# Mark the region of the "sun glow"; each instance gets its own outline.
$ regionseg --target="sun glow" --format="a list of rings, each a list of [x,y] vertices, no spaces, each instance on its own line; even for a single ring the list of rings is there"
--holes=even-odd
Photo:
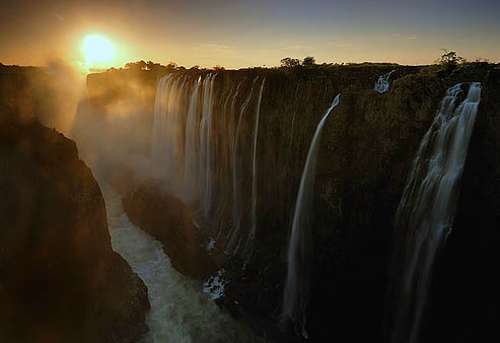
[[[85,59],[85,66],[88,68],[106,67],[110,66],[113,62],[115,58],[115,49],[112,42],[108,38],[103,35],[97,34],[92,34],[84,37],[81,48]]]

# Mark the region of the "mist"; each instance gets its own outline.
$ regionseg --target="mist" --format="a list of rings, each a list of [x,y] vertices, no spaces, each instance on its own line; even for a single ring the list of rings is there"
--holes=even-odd
[[[98,176],[104,178],[116,188],[125,191],[131,180],[142,180],[150,176],[150,153],[153,110],[151,103],[155,95],[154,81],[151,88],[146,86],[139,80],[146,72],[135,73],[126,69],[113,73],[89,75],[87,79],[87,90],[79,101],[75,111],[75,116],[70,135],[78,144],[80,155]],[[121,82],[122,74],[132,75],[132,82]]]

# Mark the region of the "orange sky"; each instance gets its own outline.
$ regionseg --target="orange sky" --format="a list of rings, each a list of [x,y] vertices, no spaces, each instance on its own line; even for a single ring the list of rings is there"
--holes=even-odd
[[[263,1],[215,0],[210,2],[198,0],[190,1],[154,0],[64,1],[60,0],[18,1],[3,0],[0,4],[0,61],[5,64],[42,65],[53,59],[62,59],[76,66],[81,66],[86,62],[81,50],[81,41],[87,34],[98,33],[106,35],[113,43],[117,57],[106,66],[122,66],[125,62],[142,59],[165,63],[172,61],[188,67],[194,65],[208,66],[221,65],[229,68],[279,64],[280,59],[287,56],[297,57],[314,56],[318,62],[395,62],[405,64],[426,64],[435,61],[443,47],[454,49],[469,59],[479,57],[500,61],[500,24],[495,14],[500,13],[500,0],[477,0],[473,6],[465,0],[422,1],[404,0],[359,0]]]

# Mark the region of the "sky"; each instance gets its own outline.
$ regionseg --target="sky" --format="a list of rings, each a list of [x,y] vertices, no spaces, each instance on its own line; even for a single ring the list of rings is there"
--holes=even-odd
[[[281,58],[289,56],[299,58],[314,56],[319,63],[380,62],[394,62],[402,64],[428,64],[436,60],[443,49],[451,49],[470,60],[482,58],[495,62],[500,61],[500,0],[311,0],[307,1],[289,0],[216,0],[212,1],[192,0],[106,0],[68,1],[56,0],[0,0],[0,62],[6,64],[43,65],[53,60],[62,60],[80,67],[86,65],[86,57],[82,49],[83,39],[92,33],[106,37],[113,46],[114,56],[101,67],[122,66],[126,62],[144,59],[166,64],[172,61],[187,67],[195,65],[210,67],[217,65],[233,68],[278,65]]]

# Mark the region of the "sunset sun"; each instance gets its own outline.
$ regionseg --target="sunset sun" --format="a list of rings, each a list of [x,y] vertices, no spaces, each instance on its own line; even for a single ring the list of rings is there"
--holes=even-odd
[[[84,37],[82,44],[82,52],[84,56],[85,62],[86,67],[90,68],[94,67],[98,67],[107,66],[112,63],[115,57],[115,50],[112,42],[108,38],[103,35],[97,34],[92,34]]]

